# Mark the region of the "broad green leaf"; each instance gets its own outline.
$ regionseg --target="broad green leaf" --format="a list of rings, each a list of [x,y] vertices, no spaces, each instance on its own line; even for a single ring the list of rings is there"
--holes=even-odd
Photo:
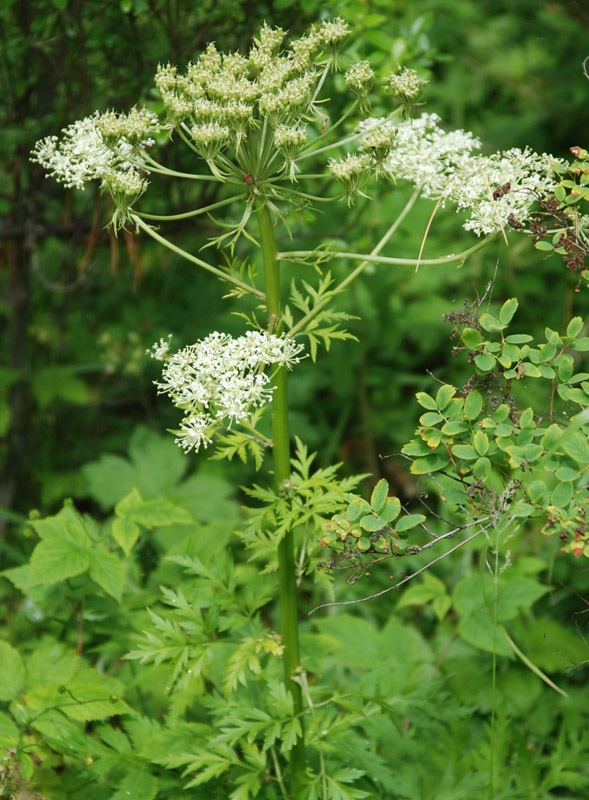
[[[467,424],[463,421],[459,420],[450,420],[441,429],[444,434],[448,436],[453,436],[462,433],[466,432],[468,428]]]
[[[579,352],[584,352],[589,350],[589,337],[584,337],[579,339],[575,339],[571,344],[571,347],[575,350]]]
[[[433,454],[419,458],[412,462],[410,469],[411,473],[416,474],[425,474],[433,472],[448,466],[450,460],[448,456],[444,454]]]
[[[6,642],[0,641],[0,700],[9,701],[17,697],[24,685],[25,677],[25,670],[24,665],[19,654],[11,645]]]
[[[119,516],[125,516],[133,509],[137,507],[143,503],[143,499],[139,491],[134,487],[129,494],[128,494],[117,503],[114,509],[115,513]]]
[[[539,369],[535,364],[529,362],[525,362],[522,364],[523,370],[523,374],[528,377],[541,377],[541,373]]]
[[[528,496],[533,502],[537,502],[541,499],[547,488],[545,483],[541,480],[533,480],[525,486]]]
[[[482,395],[478,391],[474,390],[467,395],[464,405],[464,414],[467,419],[476,419],[480,413],[483,403]]]
[[[478,478],[483,481],[487,480],[491,471],[491,464],[490,460],[486,457],[480,457],[475,463],[472,468],[474,475]]]
[[[79,659],[74,650],[67,650],[64,644],[56,642],[41,645],[30,654],[26,660],[27,690],[59,684],[66,684],[72,679],[78,667]]]
[[[487,453],[489,446],[489,441],[487,436],[482,430],[478,430],[474,432],[473,440],[474,448],[479,455],[483,456]]]
[[[387,498],[384,508],[380,513],[380,517],[384,522],[389,523],[393,521],[399,515],[401,508],[400,500],[396,497]]]
[[[5,751],[9,748],[13,748],[17,745],[19,738],[19,731],[7,714],[0,712],[0,748]]]
[[[184,508],[166,500],[158,500],[157,499],[144,501],[138,505],[131,508],[127,511],[127,517],[139,524],[149,527],[156,527],[169,525],[178,523],[183,524],[189,524],[194,521],[188,511]]]
[[[439,388],[436,394],[436,403],[438,410],[443,411],[447,407],[450,401],[456,392],[456,387],[446,384]]]
[[[500,323],[504,326],[508,325],[511,321],[518,307],[518,302],[517,298],[510,298],[503,304],[501,308],[499,313],[499,317]]]
[[[359,524],[365,531],[374,532],[378,531],[385,527],[384,521],[378,517],[373,515],[367,515],[362,517]]]
[[[123,565],[117,556],[112,552],[99,548],[95,548],[89,554],[89,569],[90,577],[108,594],[120,601],[120,599],[124,585],[124,579],[125,573]]]
[[[478,454],[474,447],[470,445],[456,445],[452,448],[452,452],[458,459],[472,460],[478,458]]]
[[[490,332],[494,332],[502,330],[507,325],[503,325],[497,318],[492,315],[488,313],[485,313],[480,316],[479,321],[483,329]]]
[[[567,509],[573,496],[573,484],[570,482],[560,482],[553,490],[551,496],[551,503],[552,505],[560,508]]]
[[[444,417],[440,413],[436,412],[427,412],[419,417],[419,423],[423,426],[435,426],[438,422],[444,421]]]
[[[351,522],[354,522],[369,511],[369,505],[362,499],[358,499],[350,503],[344,514],[345,519]]]
[[[375,513],[378,514],[382,511],[386,502],[388,496],[389,488],[388,482],[384,479],[380,479],[375,486],[371,495],[370,504]]]
[[[535,242],[534,247],[539,250],[544,251],[551,251],[554,249],[552,244],[543,240],[538,240],[540,241]]]
[[[534,417],[533,410],[530,406],[522,412],[520,416],[519,423],[521,429],[532,427],[534,427]]]
[[[40,542],[34,550],[30,560],[30,569],[29,580],[31,585],[46,584],[52,584],[80,574],[87,570],[90,562],[88,550],[81,548],[68,539],[59,539],[46,539]]]
[[[586,468],[589,463],[589,445],[585,436],[577,430],[571,434],[568,434],[563,437],[562,446],[565,452],[578,463],[581,467]]]
[[[137,524],[127,517],[120,517],[113,520],[112,527],[113,537],[122,548],[126,555],[129,555],[138,537],[140,530]]]
[[[451,607],[451,599],[449,595],[445,594],[437,596],[433,601],[432,607],[436,616],[439,621],[442,621]]]
[[[119,783],[117,790],[110,796],[110,800],[153,800],[156,796],[158,792],[159,786],[157,778],[149,771],[148,764],[144,770],[134,769],[126,774]]]
[[[561,430],[560,426],[554,423],[548,427],[543,436],[541,442],[544,449],[549,451],[554,449],[560,441],[561,434]]]
[[[70,719],[82,721],[88,721],[108,718],[117,715],[133,713],[132,709],[115,693],[110,691],[103,683],[78,683],[74,682],[67,687],[71,694],[60,695],[64,698],[68,698],[67,702],[63,699],[59,709]]]
[[[395,526],[397,533],[401,533],[415,527],[424,521],[425,521],[426,517],[421,514],[412,514],[403,516],[399,519]]]
[[[423,585],[410,586],[403,594],[397,605],[398,609],[413,605],[424,605],[434,599],[438,594],[435,590],[422,584]]]
[[[534,340],[531,335],[523,334],[512,334],[504,338],[506,342],[512,344],[524,344]]]
[[[463,341],[466,346],[471,349],[476,349],[481,345],[482,341],[482,337],[480,331],[477,329],[469,328],[465,328],[462,332],[461,337]]]
[[[433,411],[437,411],[437,405],[433,397],[428,394],[424,392],[417,392],[416,395],[417,402],[423,407],[429,410]]]
[[[491,371],[494,367],[496,363],[496,359],[492,355],[483,353],[476,356],[474,360],[477,367],[483,372],[487,372]]]
[[[493,624],[493,618],[487,609],[476,611],[470,615],[462,618],[459,623],[458,628],[460,636],[464,641],[473,646],[488,652],[495,652],[499,655],[508,656],[512,656],[512,651],[507,642],[500,632],[500,626],[495,630]]]

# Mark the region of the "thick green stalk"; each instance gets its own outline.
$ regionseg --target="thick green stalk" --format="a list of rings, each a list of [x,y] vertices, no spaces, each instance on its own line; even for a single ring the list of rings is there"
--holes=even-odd
[[[292,680],[292,676],[299,667],[298,615],[293,531],[289,530],[278,545],[280,608],[281,633],[284,647],[284,670],[286,686],[292,694],[294,702],[294,713],[302,720],[303,704],[301,686]],[[287,371],[283,366],[275,372],[273,379],[274,390],[272,400],[272,423],[274,486],[277,493],[283,491],[284,483],[290,478],[290,446],[288,422]],[[274,331],[280,319],[280,297],[279,264],[271,217],[268,208],[262,204],[257,210],[264,269],[269,331]],[[304,741],[301,737],[291,751],[290,761],[291,796],[295,797],[301,785],[305,767]]]

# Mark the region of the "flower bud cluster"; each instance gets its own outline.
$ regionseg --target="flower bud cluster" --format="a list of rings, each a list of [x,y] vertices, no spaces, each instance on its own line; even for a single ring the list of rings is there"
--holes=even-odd
[[[159,67],[154,81],[163,99],[165,115],[170,126],[185,125],[200,155],[209,162],[232,146],[238,155],[240,145],[252,130],[261,128],[266,121],[274,130],[281,126],[303,130],[304,122],[313,118],[315,95],[322,67],[329,63],[350,32],[348,24],[338,18],[312,27],[308,33],[291,41],[288,48],[284,47],[285,30],[263,24],[247,56],[237,53],[222,54],[211,44],[181,75],[176,67],[168,65]]]
[[[398,95],[403,102],[414,103],[422,88],[428,84],[428,81],[420,78],[414,69],[404,68],[402,72],[393,73],[387,78],[386,86],[392,93]]]
[[[234,339],[227,334],[215,332],[204,339],[171,355],[169,339],[160,339],[148,353],[153,357],[164,362],[162,382],[157,383],[159,393],[169,394],[174,405],[185,413],[175,442],[187,452],[208,446],[216,432],[235,423],[247,421],[255,408],[271,403],[273,388],[264,368],[270,365],[290,367],[300,361],[299,354],[304,349],[291,338],[257,331],[248,331],[245,335]]]
[[[348,198],[348,205],[352,205],[355,195],[360,192],[361,186],[370,174],[371,161],[369,156],[349,153],[342,159],[330,159],[328,163],[328,168],[331,174],[338,180],[344,184]]]
[[[358,98],[360,102],[360,108],[363,113],[367,113],[370,107],[368,96],[373,86],[375,75],[368,61],[360,61],[350,67],[345,74],[345,84]]]

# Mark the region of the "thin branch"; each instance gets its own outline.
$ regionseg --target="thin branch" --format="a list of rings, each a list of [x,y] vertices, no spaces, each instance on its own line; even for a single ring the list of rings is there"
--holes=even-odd
[[[374,599],[391,591],[398,588],[463,546],[473,540],[483,532],[487,530],[492,525],[487,525],[476,532],[466,539],[460,542],[445,553],[436,558],[415,572],[407,576],[400,581],[393,585],[372,595],[354,600],[329,602],[317,606],[307,613],[309,616],[319,609],[336,606],[343,606],[357,604]],[[430,547],[434,544],[433,542],[423,547]]]
[[[225,281],[233,284],[237,286],[245,292],[252,294],[261,299],[265,299],[265,293],[233,276],[229,273],[215,267],[176,246],[160,235],[150,226],[146,224],[143,220],[134,214],[130,214],[130,218],[136,225],[161,244],[186,259],[208,271]]]

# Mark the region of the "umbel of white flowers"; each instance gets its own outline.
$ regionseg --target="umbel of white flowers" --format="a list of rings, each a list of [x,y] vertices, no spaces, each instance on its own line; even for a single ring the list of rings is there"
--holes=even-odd
[[[158,392],[169,395],[174,405],[185,413],[175,442],[187,452],[209,446],[215,433],[236,423],[242,423],[249,420],[254,410],[271,402],[273,389],[269,376],[264,370],[265,366],[273,365],[290,367],[300,361],[299,355],[304,347],[291,338],[257,331],[249,331],[244,335],[234,339],[229,334],[214,332],[207,337],[174,353],[170,354],[170,338],[162,339],[147,351],[153,358],[164,362],[162,382],[156,382]]]
[[[440,120],[438,114],[423,114],[420,118],[407,120],[397,124],[385,119],[370,118],[360,123],[356,130],[361,134],[360,149],[362,156],[348,156],[348,160],[370,156],[379,160],[381,174],[392,180],[408,180],[420,189],[423,197],[441,200],[442,206],[451,201],[458,211],[467,210],[471,214],[464,224],[465,229],[474,231],[477,235],[495,233],[509,225],[511,219],[521,223],[527,219],[535,202],[551,193],[558,179],[553,166],[563,162],[547,154],[539,155],[530,150],[513,149],[488,156],[472,154],[482,146],[472,133],[461,130],[446,132],[439,126]],[[387,132],[394,137],[393,145],[375,156],[375,141],[385,141]],[[333,164],[330,169],[338,177]]]
[[[257,198],[265,198],[275,206],[278,201],[292,202],[294,191],[281,185],[281,180],[296,180],[302,162],[324,142],[322,122],[330,116],[319,97],[328,74],[341,68],[340,49],[351,33],[348,23],[339,18],[312,26],[307,33],[286,43],[284,30],[263,25],[247,55],[220,52],[212,43],[181,73],[175,65],[160,66],[154,79],[163,103],[162,118],[145,109],[133,108],[128,114],[109,111],[92,115],[65,128],[61,140],[52,135],[38,142],[31,158],[44,166],[52,177],[70,187],[83,188],[88,181],[99,180],[102,189],[110,193],[116,205],[114,228],[128,224],[133,207],[148,187],[147,175],[167,171],[150,154],[158,134],[177,134],[207,164],[214,179],[229,182],[245,192],[250,213]],[[394,113],[383,119],[366,118],[354,129],[359,151],[328,159],[328,172],[344,186],[350,205],[372,176],[411,181],[427,196],[471,213],[464,226],[479,235],[502,230],[512,220],[521,228],[535,201],[549,194],[554,187],[553,156],[518,150],[488,156],[472,155],[481,143],[465,130],[444,132],[435,113],[399,122]],[[377,79],[368,61],[359,61],[348,68],[343,79],[362,117],[370,113],[370,96]],[[413,109],[426,82],[414,71],[406,68],[384,79],[384,89],[394,94],[405,110]]]

